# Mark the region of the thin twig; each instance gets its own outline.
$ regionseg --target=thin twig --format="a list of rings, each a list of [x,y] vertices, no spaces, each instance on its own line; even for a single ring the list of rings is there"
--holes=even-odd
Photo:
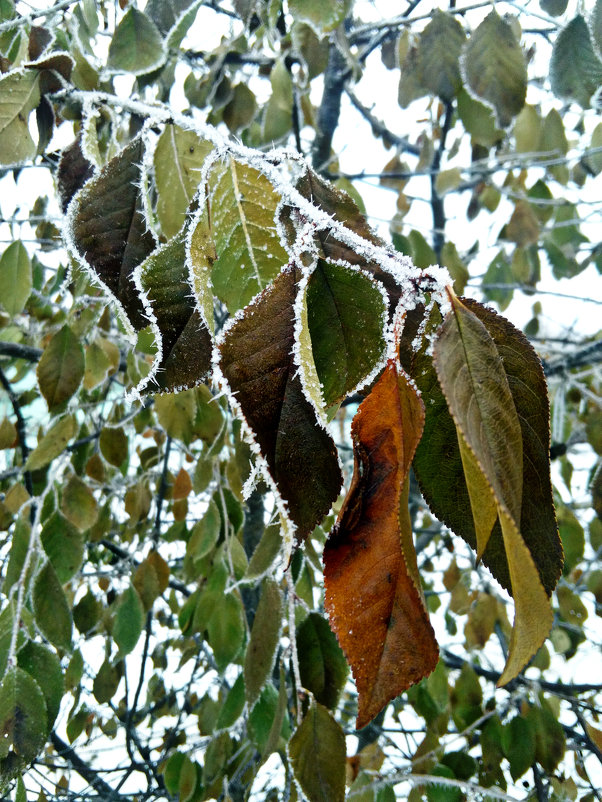
[[[39,18],[52,16],[79,1],[80,0],[63,0],[50,8],[38,10],[26,15],[18,17],[0,24],[0,33],[13,29],[21,25],[29,24],[34,20]]]
[[[84,761],[79,756],[73,748],[67,744],[53,731],[49,737],[58,755],[66,760],[72,768],[76,772],[93,787],[105,802],[118,798],[118,796],[108,784],[98,776],[97,772],[93,769]]]
[[[20,407],[18,399],[11,386],[9,380],[0,366],[0,383],[6,392],[13,408],[17,423],[16,427],[23,463],[26,463],[30,450],[26,442],[26,425]],[[30,496],[34,496],[33,483],[30,471],[24,471],[23,476],[25,486]]]

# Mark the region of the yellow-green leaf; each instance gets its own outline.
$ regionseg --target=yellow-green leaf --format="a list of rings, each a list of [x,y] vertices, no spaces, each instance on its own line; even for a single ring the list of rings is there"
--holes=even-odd
[[[166,55],[162,38],[154,22],[142,12],[131,6],[121,20],[115,31],[109,47],[107,66],[113,72],[126,72],[136,75],[144,74],[157,69],[164,63]]]
[[[84,376],[85,366],[84,354],[82,345],[69,326],[65,325],[53,336],[44,351],[37,367],[38,384],[51,412],[58,412],[64,409],[68,401],[76,392]]]
[[[261,596],[256,611],[250,638],[245,655],[244,673],[247,702],[251,708],[259,696],[264,685],[271,673],[273,666],[279,639],[283,609],[282,595],[279,586],[274,580],[267,578],[263,581]]]
[[[0,164],[7,166],[18,164],[34,157],[36,153],[36,146],[29,132],[28,121],[30,113],[40,102],[39,73],[35,70],[28,70],[24,72],[12,72],[0,77]]]
[[[9,245],[0,258],[0,302],[9,315],[14,316],[22,312],[32,288],[32,268],[28,253],[22,242],[17,240]]]
[[[169,239],[177,234],[186,220],[186,212],[193,196],[200,182],[201,169],[205,159],[213,147],[209,141],[201,139],[194,131],[187,130],[173,124],[168,124],[159,139],[154,156],[154,170],[158,197],[157,202],[157,214],[164,236]]]
[[[134,649],[142,631],[144,623],[144,609],[138,593],[131,584],[124,592],[118,605],[112,632],[115,641],[119,649],[119,655],[123,656],[130,653]]]
[[[468,85],[474,94],[488,103],[496,110],[498,121],[501,126],[507,126],[523,107],[525,101],[527,84],[527,72],[525,58],[511,25],[502,19],[494,9],[474,31],[465,48],[463,64]]]
[[[49,561],[42,566],[35,579],[33,590],[33,607],[36,624],[47,639],[56,647],[69,651],[71,647],[72,622],[71,613],[62,586],[52,565]]]
[[[51,426],[38,445],[35,449],[29,456],[25,464],[25,469],[33,471],[43,467],[48,464],[56,457],[63,452],[67,444],[75,435],[77,431],[77,422],[74,415],[69,415],[63,417]]]
[[[439,381],[459,433],[461,454],[475,523],[479,556],[483,553],[495,519],[493,505],[497,508],[515,605],[515,618],[506,665],[499,683],[504,684],[517,675],[542,644],[552,626],[553,614],[536,565],[518,527],[521,520],[523,481],[523,445],[521,425],[501,358],[494,341],[481,321],[451,293],[452,310],[441,327],[435,347],[433,359]]]
[[[313,700],[308,711],[300,725],[291,738],[289,744],[289,754],[295,778],[310,802],[343,802],[345,795],[345,760],[346,754],[345,737],[342,729],[325,707]]]
[[[218,162],[211,170],[208,177],[208,198],[211,214],[211,227],[216,253],[212,269],[212,280],[215,293],[226,305],[231,314],[245,306],[257,292],[267,286],[289,260],[287,253],[282,247],[276,229],[274,218],[280,198],[271,183],[259,171],[228,156],[225,161]]]

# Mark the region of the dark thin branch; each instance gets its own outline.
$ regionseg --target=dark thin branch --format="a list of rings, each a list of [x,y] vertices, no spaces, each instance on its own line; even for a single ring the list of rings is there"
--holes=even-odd
[[[341,100],[346,78],[346,61],[336,42],[332,42],[330,46],[329,58],[324,77],[324,86],[321,104],[319,110],[315,137],[312,147],[312,163],[317,172],[323,172],[330,159],[332,140],[339,121]]]
[[[105,802],[119,798],[119,795],[103,780],[98,775],[96,771],[92,768],[83,760],[79,756],[71,746],[67,744],[53,731],[49,737],[58,755],[67,761],[73,770],[77,772],[81,777],[89,783]]]
[[[168,465],[172,442],[172,438],[168,435],[166,440],[164,457],[162,470],[158,490],[156,504],[156,513],[154,527],[153,539],[156,545],[160,532],[162,509],[167,490],[167,481]]]
[[[41,349],[16,343],[0,341],[0,355],[23,359],[33,362],[38,362],[43,352]]]
[[[541,688],[551,693],[559,693],[567,695],[602,691],[602,684],[575,684],[547,681],[539,678],[537,685]],[[460,669],[465,665],[469,665],[477,675],[495,683],[499,680],[501,673],[484,668],[476,664],[470,663],[446,649],[442,649],[442,656],[446,666],[453,669]],[[503,686],[503,690],[512,691],[518,685],[532,685],[532,681],[519,674],[515,679]]]
[[[548,802],[548,797],[547,790],[544,786],[540,770],[535,761],[532,766],[532,770],[534,779],[534,783],[538,802]]]
[[[389,130],[385,124],[373,115],[371,111],[361,103],[353,91],[347,86],[345,90],[352,104],[370,125],[375,134],[390,142],[402,151],[418,156],[421,150],[415,145],[411,144],[407,138],[398,135]],[[383,177],[388,176],[388,173],[383,173]]]
[[[447,136],[451,128],[454,110],[452,101],[445,102],[445,115],[440,138],[439,145],[432,160],[430,181],[431,185],[431,205],[433,221],[433,248],[439,262],[441,259],[441,253],[444,243],[444,232],[446,220],[443,197],[438,194],[436,187],[437,176],[438,177],[443,156],[445,152]]]
[[[583,730],[583,736],[587,747],[598,759],[602,764],[602,751],[592,739],[588,732],[587,723],[577,705],[573,703],[571,706],[573,711]]]
[[[0,383],[6,392],[9,398],[17,421],[16,426],[20,449],[23,463],[25,463],[30,452],[26,442],[26,425],[23,417],[18,399],[11,386],[2,368],[0,368]],[[24,471],[23,476],[26,489],[30,496],[34,496],[33,483],[30,471]]]
[[[104,539],[98,542],[116,556],[123,560],[130,562],[135,566],[140,564],[124,549],[108,540]],[[190,596],[192,592],[185,584],[174,579],[170,579],[167,586],[181,593],[186,597]]]
[[[573,368],[584,367],[602,362],[602,339],[575,351],[551,363],[547,362],[543,362],[544,372],[546,376],[560,375]]]
[[[34,11],[29,14],[1,23],[0,24],[0,33],[13,29],[21,25],[28,24],[41,17],[48,17],[66,9],[80,0],[63,0],[48,8]]]

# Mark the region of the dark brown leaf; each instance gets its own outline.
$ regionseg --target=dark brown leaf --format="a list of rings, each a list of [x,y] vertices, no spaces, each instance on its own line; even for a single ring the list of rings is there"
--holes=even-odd
[[[304,539],[328,512],[339,492],[342,482],[335,445],[326,430],[318,423],[314,409],[305,397],[292,354],[294,343],[294,301],[300,276],[296,269],[285,269],[268,289],[264,290],[228,331],[220,347],[222,371],[248,424],[255,436],[280,494],[287,505],[290,518],[297,527],[296,536],[298,540]]]

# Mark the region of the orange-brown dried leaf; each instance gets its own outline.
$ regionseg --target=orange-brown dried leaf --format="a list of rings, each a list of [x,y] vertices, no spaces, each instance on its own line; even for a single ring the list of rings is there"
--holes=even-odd
[[[324,551],[326,605],[331,623],[353,672],[359,696],[357,727],[362,728],[393,698],[431,672],[437,663],[438,649],[421,593],[414,580],[415,553],[410,539],[402,536],[400,521],[402,492],[424,423],[424,409],[421,399],[400,368],[391,359],[377,384],[361,405],[352,425],[355,465],[351,488]]]

